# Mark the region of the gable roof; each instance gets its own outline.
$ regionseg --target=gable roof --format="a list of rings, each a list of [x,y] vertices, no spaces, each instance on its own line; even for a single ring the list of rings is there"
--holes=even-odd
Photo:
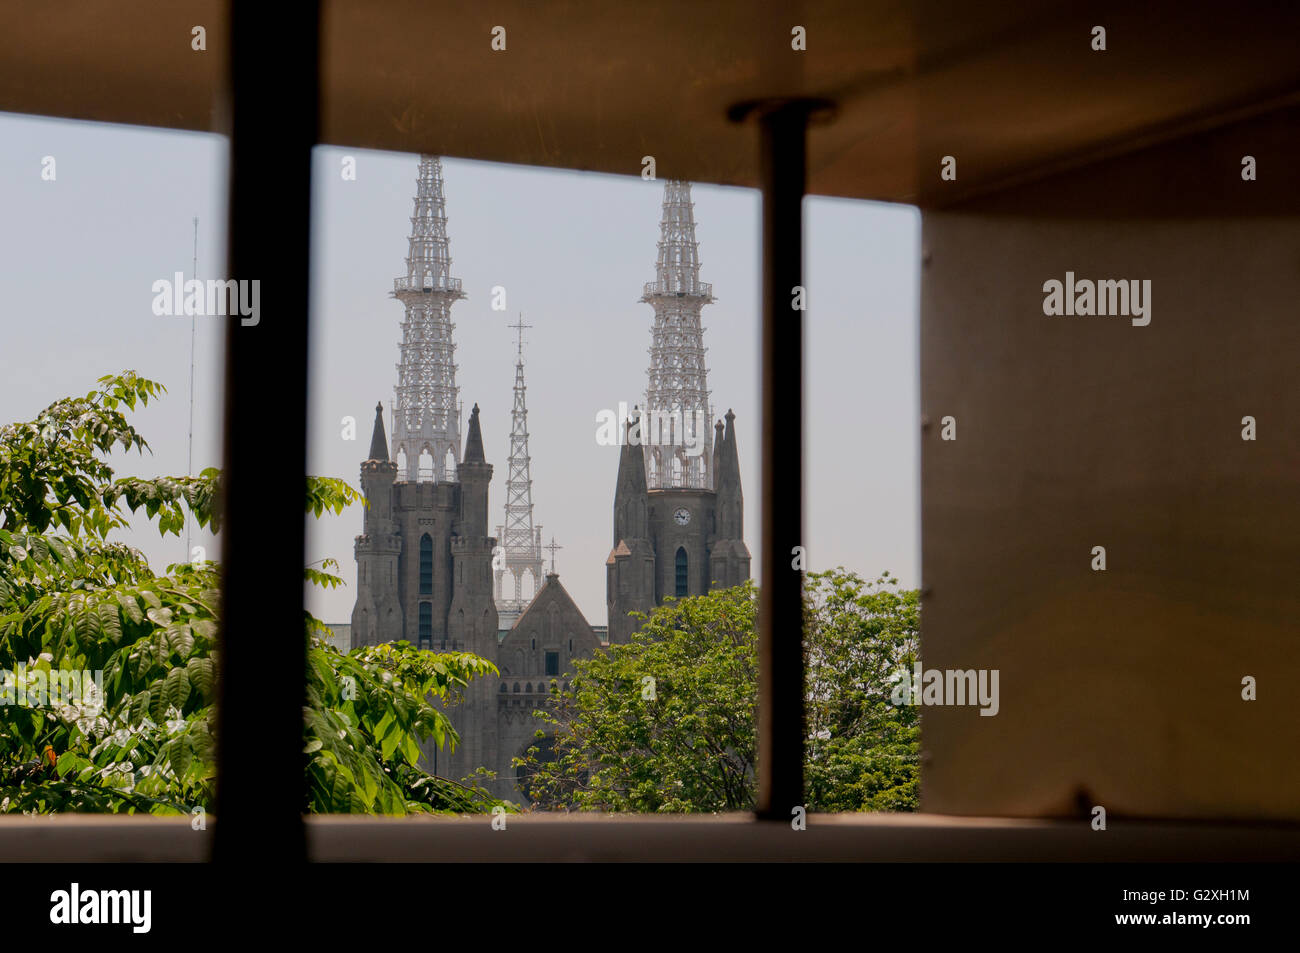
[[[560,582],[558,574],[553,572],[547,572],[542,586],[513,625],[503,641],[508,643],[516,631],[520,631],[526,622],[534,625],[550,605],[558,605],[561,611],[571,610],[582,621],[585,632],[590,633],[591,627],[581,610],[571,596]]]

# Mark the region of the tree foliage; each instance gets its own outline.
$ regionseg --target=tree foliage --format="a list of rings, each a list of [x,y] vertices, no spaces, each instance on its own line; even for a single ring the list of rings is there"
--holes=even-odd
[[[805,797],[809,811],[916,811],[919,795],[919,727],[917,707],[892,705],[889,698],[900,667],[909,668],[919,659],[919,593],[915,590],[901,590],[897,579],[886,572],[870,584],[856,574],[840,569],[806,575],[805,583],[805,644],[807,733],[805,768]]]
[[[86,397],[59,400],[30,422],[0,427],[0,811],[80,811],[182,813],[213,810],[220,595],[217,563],[176,564],[156,576],[140,551],[107,538],[140,509],[164,533],[181,534],[188,512],[200,525],[219,530],[220,472],[210,468],[197,477],[115,478],[108,457],[113,449],[149,449],[125,414],[163,393],[161,385],[129,372],[104,378]],[[457,784],[428,775],[417,766],[422,740],[453,747],[459,739],[433,700],[495,669],[488,661],[462,653],[435,655],[401,643],[339,653],[326,641],[327,627],[307,613],[304,631],[281,636],[306,639],[304,742],[307,758],[304,811],[387,813],[485,810],[497,803]],[[342,480],[308,477],[305,503],[308,513],[338,512],[362,497]],[[328,560],[304,574],[315,585],[341,585]],[[296,687],[269,683],[265,691],[293,691]],[[85,685],[71,673],[96,673]]]
[[[748,584],[667,603],[650,614],[632,640],[586,660],[576,660],[568,691],[552,690],[551,704],[536,713],[546,725],[537,735],[547,740],[515,762],[523,767],[535,806],[547,808],[650,812],[715,812],[753,809],[756,795],[757,589]],[[919,731],[915,709],[890,705],[893,674],[917,658],[918,601],[916,591],[903,591],[887,572],[871,584],[850,572],[840,569],[806,575],[804,652],[807,675],[805,805],[811,811],[914,810],[917,804]]]
[[[534,801],[541,806],[641,812],[685,812],[743,810],[753,807],[757,662],[754,639],[755,594],[751,584],[667,604],[651,614],[630,642],[573,663],[576,670],[569,691],[553,693],[554,705],[537,713],[550,727],[538,735],[554,735],[553,761],[535,748],[523,762]]]

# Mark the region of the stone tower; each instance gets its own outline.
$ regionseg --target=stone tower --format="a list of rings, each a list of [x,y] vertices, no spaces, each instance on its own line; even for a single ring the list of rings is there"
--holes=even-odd
[[[374,426],[368,459],[361,464],[360,486],[369,504],[363,514],[363,533],[356,538],[354,551],[358,567],[357,580],[357,597],[351,621],[352,646],[370,645],[389,640],[390,634],[405,632],[404,613],[397,582],[402,554],[402,544],[393,515],[394,484],[398,467],[390,460],[384,429],[382,404],[377,404]]]
[[[462,460],[450,305],[463,296],[458,279],[450,277],[441,167],[437,157],[421,156],[406,275],[396,280],[393,294],[405,307],[396,390],[396,418],[391,452],[385,435],[382,405],[377,406],[369,457],[361,466],[360,484],[367,501],[362,534],[356,538],[357,598],[352,617],[352,647],[404,640],[425,649],[472,652],[496,663],[498,617],[492,594],[492,552],[496,542],[488,530],[488,492],[493,469],[486,461],[478,408],[472,410]],[[480,765],[495,765],[496,685],[489,679],[472,680],[462,703],[449,713],[462,741],[454,756],[426,744],[425,765],[445,776],[463,778]],[[433,462],[421,466],[421,453]]]
[[[743,540],[743,501],[733,412],[711,427],[700,309],[713,301],[711,285],[699,281],[699,260],[689,182],[666,182],[655,282],[646,284],[642,300],[654,308],[651,355],[645,411],[636,411],[625,427],[614,501],[614,545],[606,564],[610,644],[627,642],[640,623],[628,613],[648,610],[668,599],[739,584],[750,577],[750,554]]]
[[[453,575],[447,620],[448,648],[468,652],[498,663],[498,614],[493,599],[492,560],[496,539],[488,535],[488,490],[493,468],[486,462],[479,420],[479,409],[476,403],[471,413],[463,459],[458,468],[460,491],[460,518],[453,523],[450,544]],[[496,683],[490,678],[472,678],[451,715],[461,737],[461,746],[447,757],[446,776],[454,778],[469,776],[478,766],[495,766],[498,762],[496,746]]]

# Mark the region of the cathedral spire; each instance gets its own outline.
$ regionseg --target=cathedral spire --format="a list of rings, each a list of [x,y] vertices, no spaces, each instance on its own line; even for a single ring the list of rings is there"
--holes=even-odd
[[[530,454],[529,450],[524,363],[522,355],[522,333],[528,326],[523,323],[521,314],[518,323],[511,326],[517,333],[517,348],[508,475],[506,491],[505,523],[497,529],[504,559],[498,560],[495,572],[496,600],[503,624],[518,617],[532,600],[543,582],[543,561],[539,527],[534,527]],[[503,592],[503,583],[507,574],[513,578],[513,594]],[[531,575],[531,588],[525,586],[523,576],[526,571]]]
[[[643,435],[651,489],[683,487],[713,489],[712,433],[701,309],[714,300],[710,284],[699,281],[700,266],[690,182],[665,181],[655,281],[646,283],[641,301],[651,305],[654,312]]]
[[[396,420],[394,426],[394,453],[405,457],[405,471],[399,478],[406,481],[438,481],[455,479],[455,465],[460,460],[461,441],[451,305],[465,296],[459,279],[450,276],[451,260],[446,225],[444,186],[440,158],[422,154],[419,165],[405,276],[395,279],[393,295],[405,305],[398,372]],[[420,461],[423,453],[430,454],[423,466]]]

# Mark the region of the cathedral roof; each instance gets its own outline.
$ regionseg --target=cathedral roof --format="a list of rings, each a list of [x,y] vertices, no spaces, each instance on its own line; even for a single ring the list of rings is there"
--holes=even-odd
[[[511,628],[511,634],[519,630],[534,613],[540,616],[548,604],[559,603],[562,608],[567,606],[582,619],[587,632],[591,628],[581,610],[559,580],[559,575],[554,572],[547,572],[542,586]]]

